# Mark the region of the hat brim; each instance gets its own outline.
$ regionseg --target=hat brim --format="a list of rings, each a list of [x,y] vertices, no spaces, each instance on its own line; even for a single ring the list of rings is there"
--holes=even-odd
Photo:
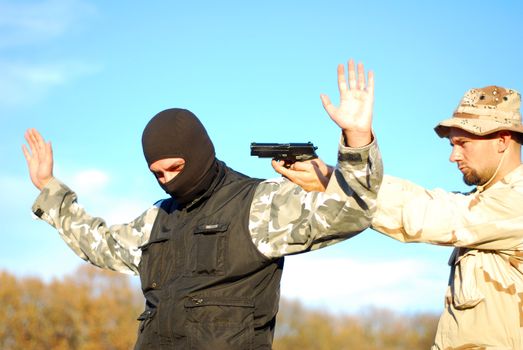
[[[481,119],[461,118],[454,117],[450,119],[444,120],[437,125],[434,129],[439,137],[448,137],[450,130],[452,127],[461,129],[475,135],[482,136],[490,134],[498,131],[505,130],[517,132],[523,134],[523,126],[513,126],[498,122],[499,121]]]

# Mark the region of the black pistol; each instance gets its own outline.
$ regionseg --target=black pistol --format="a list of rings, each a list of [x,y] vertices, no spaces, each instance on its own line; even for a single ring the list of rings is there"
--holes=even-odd
[[[261,158],[270,158],[284,161],[286,167],[297,161],[303,161],[318,158],[318,156],[314,151],[318,148],[310,142],[304,143],[257,143],[253,142],[250,147],[251,149],[251,156],[257,156]]]

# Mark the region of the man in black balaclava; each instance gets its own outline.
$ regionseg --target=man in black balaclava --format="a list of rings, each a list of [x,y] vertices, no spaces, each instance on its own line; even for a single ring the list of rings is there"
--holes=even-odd
[[[318,249],[354,236],[369,226],[382,176],[381,158],[371,131],[372,80],[370,75],[368,89],[362,82],[363,67],[358,71],[360,83],[356,86],[356,74],[353,64],[349,64],[349,89],[340,78],[339,85],[341,105],[335,108],[324,95],[322,100],[329,115],[342,130],[337,167],[328,185],[329,193],[308,192],[285,178],[262,180],[249,177],[232,170],[215,157],[214,147],[203,126],[193,113],[183,109],[168,109],[156,115],[146,126],[142,138],[143,151],[149,168],[170,197],[160,201],[130,223],[108,227],[104,222],[87,214],[76,202],[76,194],[52,175],[52,150],[35,129],[29,129],[25,136],[31,150],[24,149],[32,181],[42,191],[32,208],[35,214],[56,228],[67,243],[80,257],[100,267],[127,273],[139,274],[146,303],[144,312],[140,316],[139,334],[135,349],[171,349],[226,350],[271,349],[277,313],[284,256]],[[344,74],[342,65],[337,74]]]
[[[184,160],[183,171],[168,182],[159,184],[163,189],[180,204],[184,205],[194,200],[200,196],[208,189],[218,170],[215,155],[214,147],[204,127],[194,114],[184,109],[169,109],[159,113],[149,121],[142,135],[142,144],[145,157],[150,169],[157,161],[170,158],[180,158]]]

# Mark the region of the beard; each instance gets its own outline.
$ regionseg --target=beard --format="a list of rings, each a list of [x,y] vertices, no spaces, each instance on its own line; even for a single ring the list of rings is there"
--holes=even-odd
[[[479,176],[476,171],[471,171],[471,172],[467,174],[463,174],[463,180],[466,185],[471,186],[477,185],[481,185],[481,180]]]
[[[471,170],[467,173],[463,173],[463,180],[466,185],[473,186],[481,186],[488,182],[491,179],[495,172],[495,169],[489,169],[482,174],[479,174],[476,170],[470,169]]]

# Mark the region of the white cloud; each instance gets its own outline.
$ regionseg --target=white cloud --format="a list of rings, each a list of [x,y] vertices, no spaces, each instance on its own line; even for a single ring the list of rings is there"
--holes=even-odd
[[[67,61],[51,63],[37,63],[6,61],[0,61],[0,105],[12,106],[35,101],[42,97],[51,89],[58,86],[66,84],[78,77],[94,73],[101,69],[97,66],[76,61]]]
[[[77,23],[79,19],[87,14],[93,14],[94,8],[86,2],[78,0],[48,0],[46,1],[32,1],[28,2],[12,1],[0,1],[0,48],[19,46],[38,43],[61,36]]]
[[[123,179],[118,179],[110,173],[97,169],[86,169],[70,174],[63,172],[63,180],[72,190],[76,192],[79,198],[78,202],[92,215],[103,217],[108,224],[115,224],[127,222],[135,218],[141,214],[153,204],[144,199],[139,197],[139,193],[133,192],[129,194],[132,196],[120,196],[115,194],[111,186],[113,180],[118,181]]]
[[[93,6],[81,0],[63,0],[29,1],[20,2],[0,0],[0,52],[4,58],[0,62],[0,106],[16,106],[33,102],[43,97],[51,89],[57,86],[66,84],[79,77],[100,71],[100,66],[77,59],[52,58],[38,62],[38,56],[33,53],[45,51],[45,44],[53,40],[66,35],[73,29],[81,25],[81,19],[96,12]],[[21,55],[9,55],[10,49],[27,50],[24,59],[17,58]]]
[[[311,258],[306,255],[292,256],[286,259],[282,284],[282,296],[291,299],[298,299],[308,306],[325,308],[331,311],[355,312],[366,306],[370,305],[400,311],[412,310],[417,311],[441,311],[448,270],[446,266],[433,266],[427,261],[417,261],[407,259],[390,261],[380,260],[360,261],[349,258]]]
[[[110,178],[109,174],[103,171],[96,169],[88,169],[77,172],[72,176],[72,180],[70,185],[75,191],[88,194],[89,193],[97,192],[104,189],[109,182]]]

